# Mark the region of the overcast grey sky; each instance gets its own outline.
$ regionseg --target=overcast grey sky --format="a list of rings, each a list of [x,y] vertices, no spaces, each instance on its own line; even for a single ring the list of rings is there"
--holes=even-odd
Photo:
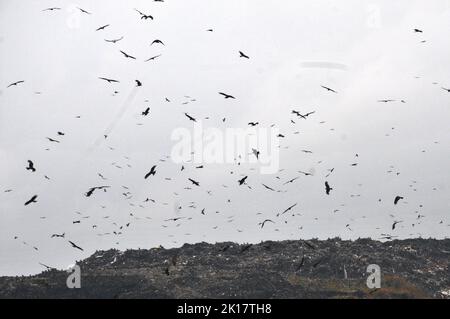
[[[352,1],[199,0],[131,1],[0,1],[0,276],[42,272],[39,262],[61,269],[101,249],[172,247],[188,242],[238,241],[243,242],[337,236],[347,239],[362,237],[380,238],[386,233],[400,238],[423,237],[449,237],[450,187],[450,93],[441,88],[450,88],[450,42],[450,2],[442,0]],[[205,164],[203,169],[194,168],[199,164],[186,163],[184,170],[169,157],[175,143],[170,137],[176,128],[192,129],[194,124],[185,117],[184,112],[196,117],[207,128],[246,128],[254,120],[262,128],[276,127],[285,137],[280,139],[280,173],[261,175],[257,164]],[[84,196],[91,186],[111,185],[107,192],[97,191],[89,198]],[[290,112],[294,109],[304,113],[316,111],[304,121]],[[142,20],[134,8],[154,16],[154,20]],[[156,164],[157,174],[145,180],[144,175]],[[37,172],[26,170],[27,160],[33,160]],[[334,188],[329,196],[325,195],[325,180]],[[68,239],[84,248],[84,252],[71,248]],[[97,77],[117,79],[121,83],[109,84]],[[258,223],[268,218],[274,220],[262,229]],[[236,99],[224,99],[218,92],[231,93]],[[248,175],[247,184],[239,187],[238,179]],[[23,206],[35,194],[39,202]],[[135,56],[136,60],[126,59],[119,50]],[[275,216],[297,202],[291,212]],[[113,128],[105,141],[103,135],[113,122]],[[200,187],[192,186],[188,177],[200,182]],[[262,187],[262,183],[281,191],[273,192]],[[392,204],[396,195],[404,197],[397,205]],[[146,118],[140,114],[149,106],[151,112]],[[324,90],[321,85],[336,89],[337,94]],[[123,38],[119,43],[109,43],[103,40]],[[50,237],[54,234],[66,233],[64,239]],[[8,87],[9,83],[25,80],[16,86]],[[303,176],[299,171],[311,172],[314,176]],[[241,50],[251,59],[238,57]],[[150,43],[160,38],[165,45]],[[41,11],[52,6],[62,10]],[[143,60],[162,54],[152,62]],[[57,139],[60,143],[49,142],[46,137]],[[78,6],[93,14],[80,13]],[[144,84],[136,89],[136,78]],[[396,102],[378,103],[385,98]],[[393,221],[401,221],[392,231]],[[107,23],[107,29],[94,31]],[[175,222],[166,219],[185,217]],[[296,181],[283,185],[296,176]]]

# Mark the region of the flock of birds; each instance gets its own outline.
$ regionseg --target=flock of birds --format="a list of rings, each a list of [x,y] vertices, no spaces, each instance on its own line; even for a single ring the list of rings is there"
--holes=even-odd
[[[277,193],[285,192],[268,182],[257,184],[251,182],[252,176],[243,174],[237,178],[235,186],[221,185],[225,188],[234,187],[247,187],[251,189],[258,187],[265,191]],[[281,210],[271,218],[262,218],[256,222],[261,229],[267,228],[269,224],[274,225],[281,222],[280,217],[287,214],[298,215],[297,210],[299,203],[295,203]],[[94,197],[97,192],[107,192],[110,188],[119,187],[99,171],[98,177],[102,180],[102,184],[93,186],[82,195],[87,198]],[[149,202],[156,203],[157,200],[150,198],[143,198],[138,201],[134,201],[134,197],[128,186],[122,185],[124,198],[129,201],[130,206],[144,208],[144,204]],[[317,114],[316,110],[305,112],[292,109],[290,122],[295,125],[298,120],[303,121],[309,120]],[[326,171],[323,182],[323,196],[332,196],[335,185],[331,185],[330,178],[336,168],[331,168]],[[314,177],[316,172],[297,170],[296,176],[282,183],[283,186],[293,184],[299,180],[301,176],[308,177]],[[66,232],[49,234],[50,238],[67,240],[68,245],[73,248],[82,251],[82,247],[66,237]],[[100,233],[97,235],[113,235],[120,236],[131,224],[131,220],[122,225],[112,222],[117,228],[111,233]],[[146,171],[142,172],[142,178],[149,181],[158,174],[159,164],[154,164]],[[202,182],[190,176],[185,176],[185,182],[190,184],[183,189],[202,188]],[[405,222],[402,220],[394,220],[390,230],[380,238],[391,239],[396,237],[393,233],[398,225]],[[25,168],[30,174],[34,174],[40,169],[32,159],[27,159]],[[37,193],[24,200],[24,206],[39,205],[40,195]],[[194,217],[176,215],[172,218],[166,218],[164,222],[177,222],[178,227],[183,220],[190,220]],[[134,8],[138,19],[154,21],[154,16]],[[62,143],[65,132],[56,132],[57,137],[45,137],[51,143]],[[398,205],[405,200],[405,196],[401,194],[392,194],[392,205]],[[99,75],[98,79],[109,84],[119,84],[121,80]],[[323,89],[325,94],[340,94],[337,90],[327,85],[317,84]],[[26,82],[26,80],[19,80],[6,85],[8,89],[18,88]],[[236,58],[251,62],[251,57],[242,51],[237,51]],[[136,60],[136,57],[124,50],[117,50],[124,59]],[[223,92],[217,92],[222,97],[229,101],[237,100],[236,96]],[[398,101],[402,103],[408,103],[404,100],[386,99],[379,99],[378,103],[392,103]],[[109,43],[115,44],[123,40],[124,36],[103,40]],[[149,45],[156,46],[165,46],[164,40],[154,39]],[[197,118],[187,112],[183,112],[185,117],[188,121],[197,122]],[[80,224],[82,220],[90,217],[77,212],[81,219],[73,220],[73,224]],[[104,24],[92,31],[99,32],[106,30],[111,24]],[[146,107],[140,114],[144,117],[150,116],[150,107]],[[163,55],[158,54],[142,61],[146,62],[154,61]],[[261,125],[258,121],[249,120],[248,127],[254,127]],[[48,12],[60,11],[61,7],[52,7],[42,10]],[[259,149],[253,149],[252,154],[259,160],[260,153]],[[78,8],[82,14],[91,15],[94,13],[82,8]],[[198,209],[197,202],[190,202],[188,208]],[[136,87],[143,87],[143,82],[136,78],[135,83]],[[180,166],[180,171],[190,172],[186,164]],[[183,105],[196,100],[189,96],[185,96],[187,100]],[[313,154],[311,150],[301,149],[304,154]],[[202,215],[207,214],[206,209],[202,208],[198,211]],[[129,217],[137,220],[140,218],[129,212]],[[413,29],[414,33],[423,34],[421,29]],[[287,138],[285,134],[278,134],[279,139]],[[450,93],[450,89],[442,86],[442,90]],[[206,194],[213,196],[212,191],[206,189]],[[424,218],[418,211],[417,220]],[[204,165],[194,166],[195,169],[202,169]],[[394,167],[391,167],[388,173],[394,173]],[[212,28],[204,30],[208,32],[215,32]],[[111,163],[118,168],[123,167],[116,163]],[[91,229],[96,229],[99,225],[93,224]],[[171,102],[170,98],[164,97],[167,103]],[[233,222],[233,216],[229,217],[228,222]],[[5,191],[5,193],[13,192],[12,188]],[[239,159],[236,164],[236,169],[239,169]],[[355,162],[350,165],[354,167],[359,164]],[[178,207],[178,213],[182,211],[183,207]],[[347,223],[346,227],[351,230],[351,225]],[[168,161],[168,156],[160,161]],[[29,245],[26,241],[22,241],[24,245]],[[157,2],[165,2],[162,0],[153,0]],[[355,154],[355,158],[359,158],[359,154]],[[36,250],[40,249],[35,246],[31,245]],[[46,179],[50,180],[49,176],[45,175]],[[336,208],[334,214],[340,211]],[[109,138],[106,133],[104,139]],[[14,239],[21,239],[17,235]],[[238,228],[239,233],[244,231]],[[280,181],[279,175],[275,177]],[[224,123],[226,118],[221,119]],[[263,214],[257,213],[258,217]],[[413,180],[413,184],[418,183]],[[287,219],[282,222],[287,223]],[[232,170],[231,174],[236,173]],[[166,224],[161,226],[168,227]],[[169,181],[171,178],[166,177]]]

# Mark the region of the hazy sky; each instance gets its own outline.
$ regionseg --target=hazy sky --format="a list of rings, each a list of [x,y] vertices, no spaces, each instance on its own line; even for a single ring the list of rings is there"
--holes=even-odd
[[[201,0],[129,1],[1,1],[0,13],[0,276],[42,272],[40,262],[60,269],[92,254],[95,250],[181,246],[185,242],[216,241],[258,242],[264,240],[341,237],[348,240],[363,237],[381,238],[385,233],[401,238],[420,237],[448,238],[450,227],[450,93],[441,88],[450,88],[450,42],[450,0],[349,1]],[[195,117],[206,129],[247,128],[247,122],[258,122],[261,129],[277,128],[281,134],[279,156],[280,172],[261,175],[258,164],[197,164],[175,164],[170,156],[176,142],[170,139],[175,129],[194,129],[185,112]],[[84,195],[92,186],[111,185],[107,192],[97,191],[89,198]],[[304,113],[316,111],[305,120],[290,112],[294,109]],[[153,165],[157,165],[157,175],[143,179]],[[144,21],[134,8],[155,17]],[[325,180],[334,188],[329,196],[325,195]],[[121,82],[108,84],[97,77],[113,78]],[[28,160],[34,161],[36,173],[26,169]],[[84,253],[71,247],[68,239],[83,247]],[[224,99],[218,92],[231,93],[236,99]],[[35,194],[39,202],[23,206]],[[257,224],[266,219],[274,220],[262,228]],[[276,215],[297,203],[293,209],[281,216]],[[189,182],[188,177],[200,182],[199,188]],[[274,192],[262,187],[263,183],[281,192]],[[397,205],[393,203],[396,195],[404,197]],[[324,90],[321,85],[335,89],[337,94]],[[120,50],[137,58],[125,59]],[[115,44],[103,41],[124,37]],[[51,238],[52,234],[64,234],[66,238]],[[156,60],[144,62],[147,58],[161,54]],[[25,80],[16,86],[8,87],[9,83]],[[249,176],[241,187],[237,180]],[[41,11],[52,6],[62,10]],[[241,50],[251,58],[238,57]],[[150,106],[149,116],[140,114]],[[397,100],[389,103],[378,103],[384,99]],[[157,38],[165,44],[150,44]],[[61,141],[52,144],[46,137]],[[144,84],[136,88],[136,78]],[[393,231],[393,221],[401,221]],[[183,217],[176,221],[164,221],[176,217]],[[81,13],[79,6],[92,14]],[[94,31],[107,23],[105,30]],[[311,172],[307,177],[297,171]]]

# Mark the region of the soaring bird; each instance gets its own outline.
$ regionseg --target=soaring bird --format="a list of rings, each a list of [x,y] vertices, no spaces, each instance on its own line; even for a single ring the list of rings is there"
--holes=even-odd
[[[338,92],[330,88],[325,86],[320,86],[325,89],[326,89],[326,90],[334,93],[338,93]]]
[[[392,225],[392,230],[395,230],[397,224],[401,223],[403,221],[395,221]]]
[[[52,138],[47,137],[47,138],[50,142],[59,143],[61,142]]]
[[[298,203],[292,205],[286,209],[281,213],[279,213],[278,212],[277,217],[286,213],[293,209],[293,208],[297,206]]]
[[[332,189],[327,181],[325,182],[325,186],[326,194],[329,195],[330,195],[330,192],[333,188]]]
[[[235,99],[235,97],[231,95],[221,92],[218,93],[223,96],[224,96],[225,99],[230,99],[228,98]]]
[[[416,33],[423,33],[423,31],[419,29],[415,28],[414,31]]]
[[[400,200],[404,199],[404,197],[400,196],[396,196],[394,200],[394,205],[397,205]]]
[[[33,197],[26,202],[25,203],[24,205],[26,206],[32,203],[37,203],[36,198],[37,200],[38,195],[34,195]]]
[[[161,40],[157,39],[156,39],[152,41],[151,45],[156,44],[160,44],[164,45],[164,44]]]
[[[154,60],[162,55],[160,53],[159,55],[153,56],[144,61],[144,62],[148,62],[149,61]]]
[[[28,160],[28,167],[26,167],[26,170],[31,170],[33,172],[37,171],[36,170],[34,166],[34,163],[30,160]]]
[[[59,7],[49,7],[51,8],[47,8],[41,11],[48,11],[61,10],[61,8]]]
[[[138,87],[142,86],[142,82],[138,80],[135,80],[136,84],[136,87]]]
[[[82,13],[89,14],[90,16],[91,13],[79,7],[77,7]]]
[[[267,189],[273,191],[274,191],[276,190],[264,184],[261,184]]]
[[[94,31],[98,31],[103,30],[109,26],[109,24],[108,24],[101,26]]]
[[[268,219],[267,219],[265,220],[264,221],[259,223],[258,225],[261,225],[261,228],[263,228],[266,222],[276,223],[272,220]]]
[[[383,103],[395,102],[395,100],[391,99],[385,99],[383,100],[378,100],[378,102]]]
[[[51,238],[64,238],[65,237],[65,233],[61,234],[53,234],[52,233]]]
[[[143,116],[147,116],[149,114],[150,108],[148,107],[141,113]]]
[[[89,189],[87,193],[85,195],[86,197],[90,197],[94,192],[95,190],[99,190],[108,188],[111,186],[96,186],[98,187],[93,187]]]
[[[144,179],[146,179],[152,175],[153,177],[156,173],[156,165],[152,166],[150,171],[144,176]]]
[[[105,81],[107,81],[109,83],[119,83],[119,81],[117,80],[107,78],[101,77],[98,78]]]
[[[137,59],[135,57],[128,54],[121,50],[120,51],[126,58],[135,59]]]
[[[17,81],[8,85],[7,88],[11,87],[12,86],[18,86],[16,85],[26,82],[23,80],[19,80],[21,81]]]
[[[243,185],[247,179],[249,177],[247,176],[243,177],[242,179],[238,180],[239,185]]]
[[[199,186],[199,182],[196,181],[190,178],[187,179],[194,185]]]
[[[249,122],[248,125],[253,127],[258,125],[260,123],[258,122]]]
[[[150,18],[152,20],[153,20],[153,16],[145,14],[140,11],[136,9],[134,10],[136,11],[141,15],[141,19],[145,19],[146,20]]]
[[[450,89],[442,87],[442,89],[450,93]]]
[[[239,51],[240,57],[244,58],[249,59],[249,56],[248,56],[241,51]]]
[[[117,39],[110,39],[112,40],[105,39],[106,42],[115,43],[123,39],[124,37],[123,36]]]
[[[194,122],[196,122],[196,119],[188,114],[189,113],[184,113],[186,117],[190,120]]]
[[[82,251],[85,251],[83,249],[71,241],[67,241],[71,244],[72,247]]]

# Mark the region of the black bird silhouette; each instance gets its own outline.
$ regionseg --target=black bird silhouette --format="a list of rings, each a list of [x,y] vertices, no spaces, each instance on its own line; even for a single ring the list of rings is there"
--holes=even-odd
[[[333,188],[332,189],[327,181],[325,183],[325,190],[327,195],[330,195],[330,192]]]
[[[423,31],[419,29],[415,28],[414,31],[416,33],[423,33]]]
[[[47,137],[47,139],[51,142],[60,143],[60,141]]]
[[[17,81],[12,83],[7,86],[7,88],[11,87],[12,86],[18,86],[16,85],[26,82],[23,80],[19,80],[21,81]]]
[[[325,89],[326,89],[326,90],[334,93],[338,93],[338,92],[330,88],[325,86],[320,86]]]
[[[292,205],[286,209],[281,213],[279,213],[278,212],[277,217],[286,213],[291,210],[295,207],[296,207],[298,203],[297,203],[293,205]]]
[[[61,8],[59,7],[49,7],[51,8],[47,8],[41,11],[50,11],[57,10],[61,10]]]
[[[51,238],[64,238],[65,237],[65,233],[61,234],[55,234],[51,235]]]
[[[273,191],[274,191],[276,190],[264,184],[261,184],[267,189]]]
[[[161,56],[161,54],[155,56],[153,56],[143,62],[149,62],[147,61],[155,60],[157,58]]]
[[[400,200],[404,199],[404,197],[400,196],[396,196],[394,200],[394,205],[397,205]]]
[[[136,9],[134,10],[136,11],[141,15],[141,19],[145,19],[146,20],[150,18],[152,20],[153,20],[153,16],[145,14],[140,11]]]
[[[82,13],[89,14],[90,16],[91,13],[79,7],[77,7]]]
[[[157,39],[156,39],[152,41],[151,45],[156,44],[160,44],[165,45],[161,40]]]
[[[235,97],[231,95],[221,92],[218,93],[223,96],[224,96],[225,99],[230,99],[228,98],[235,99]]]
[[[34,163],[30,160],[28,160],[28,167],[26,167],[26,170],[31,170],[33,172],[37,171],[36,170],[34,166]]]
[[[397,224],[401,223],[403,221],[395,221],[392,225],[392,230],[395,230]]]
[[[190,178],[187,179],[194,185],[199,186],[199,182],[196,181]]]
[[[442,87],[442,89],[450,93],[450,89]]]
[[[126,58],[135,59],[137,59],[135,57],[128,54],[121,50],[120,51]]]
[[[105,24],[107,25],[104,25],[96,29],[95,31],[98,31],[103,30],[109,26],[109,24]]]
[[[105,39],[106,42],[115,43],[123,39],[125,37],[122,36],[121,38],[109,40],[107,39]]]
[[[240,57],[244,58],[249,59],[249,56],[248,56],[241,51],[239,51]]]
[[[300,178],[298,177],[296,177],[294,178],[290,180],[289,180],[282,185],[285,185],[291,183],[292,183],[296,180]]]
[[[26,202],[25,203],[24,205],[26,206],[32,203],[37,203],[36,198],[37,200],[38,195],[34,195],[33,197]]]
[[[147,116],[149,114],[150,108],[148,107],[145,109],[146,110],[141,113],[143,116]]]
[[[67,241],[71,244],[72,247],[82,251],[85,251],[83,249],[71,241]]]
[[[266,222],[276,223],[272,220],[268,219],[267,219],[265,220],[264,221],[259,223],[258,225],[261,225],[261,228],[263,228]]]
[[[107,81],[109,83],[119,83],[119,81],[117,80],[107,78],[101,77],[98,78],[105,81]]]
[[[253,127],[258,125],[260,123],[258,122],[249,122],[248,125]]]
[[[395,102],[395,100],[390,99],[386,99],[384,100],[378,100],[378,102],[383,103]]]
[[[249,177],[247,176],[243,177],[242,179],[238,180],[239,185],[243,185],[247,179]]]
[[[136,84],[136,87],[138,87],[142,86],[142,82],[138,80],[135,80]]]
[[[154,165],[151,169],[145,176],[144,178],[146,179],[152,175],[154,176],[156,173],[156,165]]]
[[[196,122],[196,119],[189,115],[190,114],[184,113],[186,117],[190,120],[194,122]]]
[[[110,186],[96,186],[98,187],[93,187],[89,189],[87,193],[85,195],[86,197],[90,197],[95,191],[95,190],[99,190],[103,189],[110,188]]]

